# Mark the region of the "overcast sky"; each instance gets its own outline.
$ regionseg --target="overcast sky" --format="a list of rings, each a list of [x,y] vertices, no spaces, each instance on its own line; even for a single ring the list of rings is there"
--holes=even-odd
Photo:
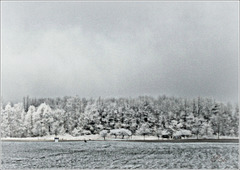
[[[224,101],[237,102],[238,86],[238,2],[2,2],[2,86],[4,100],[21,101],[23,96],[38,97],[77,96],[84,97],[111,97],[149,95],[156,96],[164,94],[170,96],[187,97],[191,98],[199,96],[208,97],[213,97],[217,100]]]

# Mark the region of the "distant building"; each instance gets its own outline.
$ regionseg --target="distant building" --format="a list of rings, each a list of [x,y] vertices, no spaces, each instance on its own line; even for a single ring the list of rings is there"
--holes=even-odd
[[[59,140],[58,136],[57,138],[56,136],[54,139],[55,142],[58,142]]]

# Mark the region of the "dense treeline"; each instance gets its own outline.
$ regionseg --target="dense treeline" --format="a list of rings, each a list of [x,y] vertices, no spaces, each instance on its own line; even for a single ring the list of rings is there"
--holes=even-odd
[[[206,98],[186,99],[162,96],[155,98],[147,96],[143,96],[136,98],[128,98],[88,99],[76,97],[69,97],[50,99],[32,99],[25,97],[22,103],[14,104],[8,104],[2,108],[1,117],[1,137],[33,137],[51,135],[69,134],[75,136],[93,134],[98,134],[102,130],[106,130],[124,128],[130,130],[132,134],[149,135],[158,135],[162,131],[168,129],[178,130],[183,129],[190,130],[193,135],[198,137],[219,135],[224,136],[238,136],[238,132],[239,110],[238,105],[233,106],[229,103],[227,104],[216,102],[212,99]]]

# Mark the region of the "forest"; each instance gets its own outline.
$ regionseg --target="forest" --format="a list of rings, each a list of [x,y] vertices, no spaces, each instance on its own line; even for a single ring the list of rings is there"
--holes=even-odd
[[[1,106],[1,137],[35,137],[51,135],[61,135],[68,134],[75,136],[98,134],[103,130],[110,130],[123,128],[129,130],[134,135],[150,135],[155,136],[167,129],[180,130],[189,130],[193,136],[199,138],[203,137],[224,136],[238,136],[239,114],[239,106],[236,104],[218,102],[211,98],[204,98],[200,97],[191,99],[176,97],[170,97],[163,95],[156,98],[149,96],[143,96],[132,98],[93,98],[86,99],[77,96],[73,97],[43,98],[38,99],[34,98],[24,97],[22,103],[9,103]]]

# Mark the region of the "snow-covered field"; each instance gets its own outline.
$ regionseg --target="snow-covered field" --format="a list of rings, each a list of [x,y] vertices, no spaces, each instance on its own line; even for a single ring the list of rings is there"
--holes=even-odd
[[[162,169],[167,168],[171,169],[182,168],[206,169],[223,168],[231,168],[238,169],[238,159],[239,153],[238,148],[238,144],[234,143],[153,143],[131,142],[107,141],[89,141],[86,143],[82,141],[74,142],[61,142],[57,143],[51,142],[2,142],[2,167],[8,169],[19,169],[28,168],[32,169],[37,168],[68,168],[88,169],[95,168],[125,169],[130,168],[134,169],[138,168],[143,169]]]

